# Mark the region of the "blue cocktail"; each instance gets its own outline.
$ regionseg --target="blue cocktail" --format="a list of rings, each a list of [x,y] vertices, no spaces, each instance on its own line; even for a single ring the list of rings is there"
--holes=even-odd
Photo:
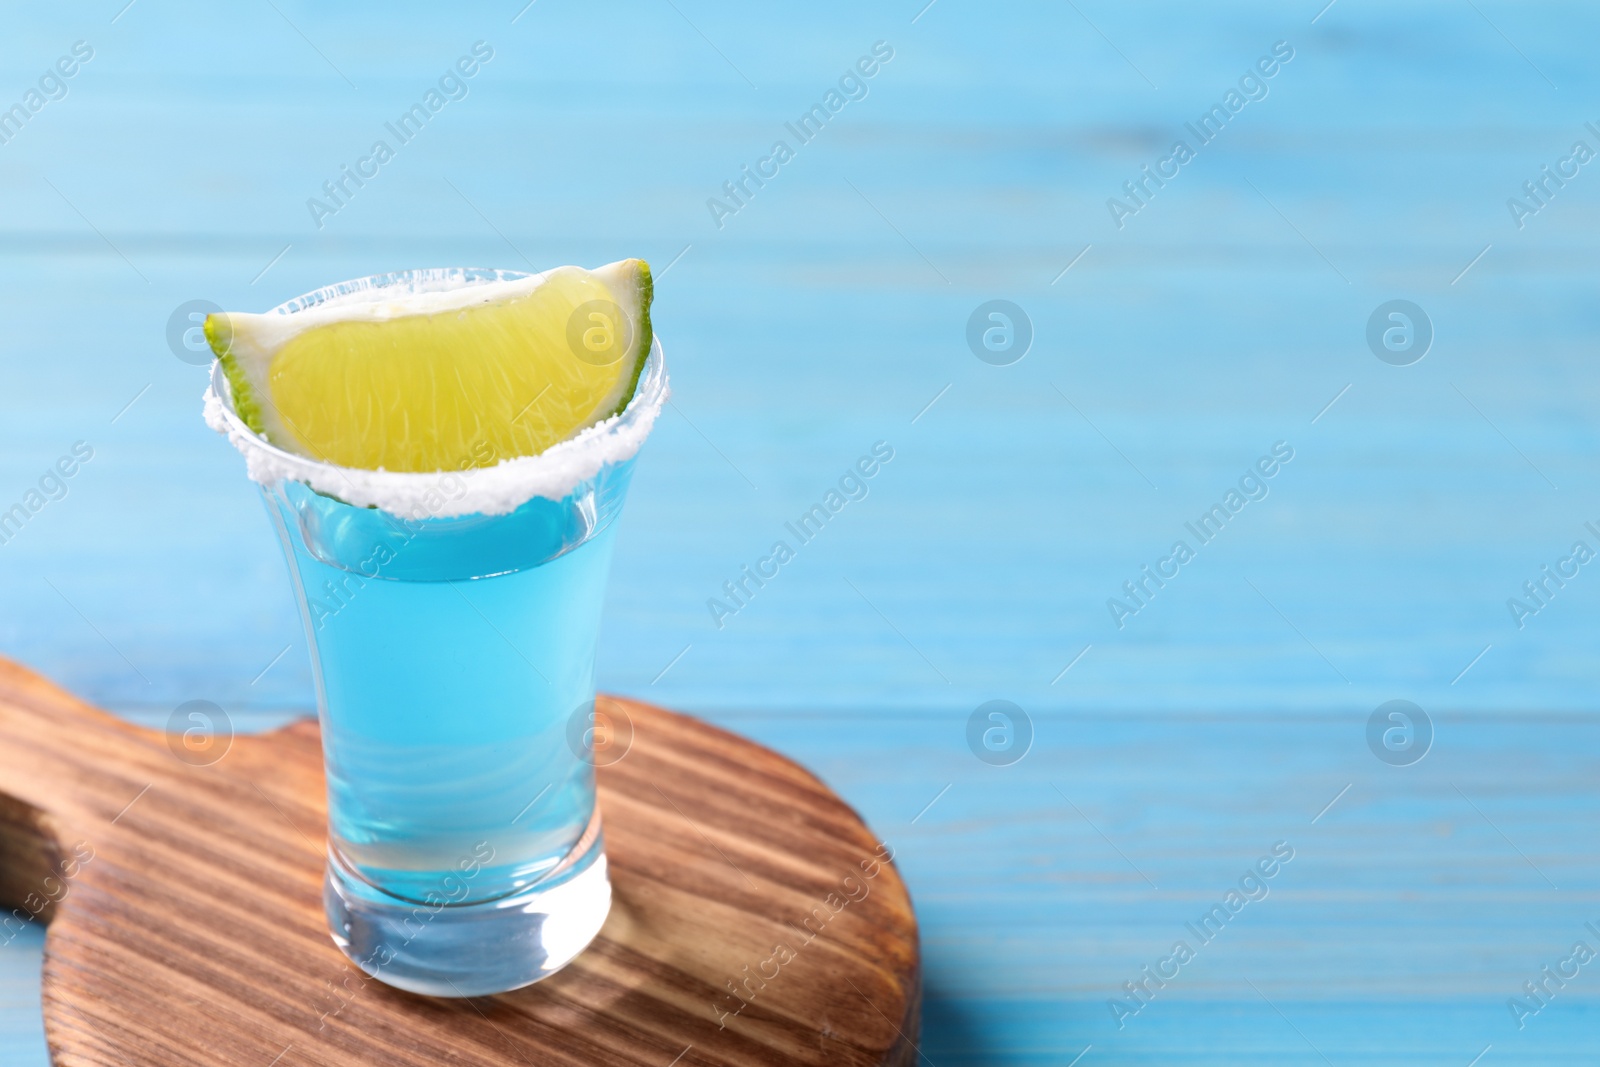
[[[665,369],[658,343],[623,414],[539,455],[503,466],[408,474],[343,469],[278,450],[249,431],[231,410],[227,378],[215,371],[207,416],[245,451],[283,543],[312,655],[328,781],[329,847],[325,902],[335,942],[367,973],[404,989],[441,996],[483,995],[534,982],[568,963],[596,935],[608,912],[610,893],[595,793],[593,748],[594,651],[617,519],[632,472],[635,454],[666,395]],[[512,506],[518,476],[542,492]]]

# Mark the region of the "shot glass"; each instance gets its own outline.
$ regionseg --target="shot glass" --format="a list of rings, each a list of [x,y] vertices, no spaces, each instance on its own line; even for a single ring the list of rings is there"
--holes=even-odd
[[[570,962],[596,935],[609,912],[610,892],[594,775],[594,652],[616,527],[637,454],[669,389],[659,341],[654,341],[633,399],[622,413],[535,457],[435,473],[401,473],[340,468],[275,448],[238,419],[225,375],[215,364],[206,398],[207,421],[243,452],[282,544],[311,654],[327,779],[328,849],[323,901],[334,943],[364,972],[395,987],[439,997],[483,996],[537,982]],[[273,309],[287,315],[327,304],[520,278],[514,271],[438,270],[382,275],[328,287]]]

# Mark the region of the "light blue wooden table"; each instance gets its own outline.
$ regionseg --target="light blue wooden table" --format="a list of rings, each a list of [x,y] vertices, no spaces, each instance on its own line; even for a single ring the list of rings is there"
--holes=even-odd
[[[168,348],[168,316],[190,299],[256,311],[326,282],[392,268],[470,263],[521,268],[645,255],[658,270],[658,319],[677,393],[641,463],[622,528],[601,653],[601,684],[735,727],[812,765],[895,844],[923,923],[928,1012],[922,1050],[929,1064],[1564,1064],[1600,1055],[1600,962],[1548,981],[1578,941],[1600,950],[1598,677],[1600,566],[1571,562],[1574,541],[1600,551],[1595,354],[1599,164],[1579,165],[1574,142],[1600,152],[1599,11],[1579,3],[1110,4],[832,3],[769,7],[672,0],[619,4],[340,5],[98,0],[0,14],[0,108],[66,61],[0,143],[0,512],[81,440],[94,456],[0,547],[0,650],[132,719],[159,724],[183,700],[215,700],[246,730],[302,713],[311,703],[307,657],[275,544],[237,456],[199,421],[204,373]],[[827,527],[719,629],[707,604],[879,440],[895,457]],[[0,1060],[43,1065],[34,931],[0,949]],[[1367,742],[1368,717],[1388,700],[1414,701],[1432,722],[1431,751],[1406,767],[1379,760]],[[1023,708],[1034,738],[1022,760],[996,767],[968,748],[968,716],[995,698]],[[1021,306],[1034,336],[1020,362],[993,366],[968,348],[968,317],[994,298]],[[1421,361],[1395,366],[1368,347],[1368,317],[1396,298],[1420,305],[1434,334]],[[480,40],[494,52],[407,143],[385,130]],[[1293,453],[1212,539],[1187,530],[1279,442]],[[1207,943],[1190,930],[1280,841],[1281,862]],[[893,56],[844,91],[808,142],[788,130],[881,40]],[[322,189],[383,139],[395,155],[333,203]],[[770,175],[733,202],[722,189],[748,166]],[[1507,1005],[1544,980],[1538,1014]]]

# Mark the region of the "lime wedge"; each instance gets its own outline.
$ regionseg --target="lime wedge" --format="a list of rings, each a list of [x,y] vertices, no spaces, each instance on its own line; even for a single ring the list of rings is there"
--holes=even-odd
[[[535,455],[627,407],[651,346],[652,275],[646,262],[633,258],[592,270],[566,266],[522,279],[387,296],[381,287],[291,314],[218,313],[208,317],[204,331],[228,378],[236,411],[250,428],[284,450],[345,467],[417,472],[489,467],[511,457]]]

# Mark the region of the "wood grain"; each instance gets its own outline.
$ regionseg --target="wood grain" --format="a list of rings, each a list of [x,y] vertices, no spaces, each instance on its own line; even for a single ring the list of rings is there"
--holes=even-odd
[[[567,969],[536,986],[494,997],[445,1002],[399,992],[361,974],[331,945],[320,903],[325,812],[318,730],[308,721],[262,737],[238,738],[218,763],[198,768],[174,758],[163,735],[121,723],[12,663],[0,665],[0,904],[48,922],[42,1000],[53,1062],[64,1065],[402,1065],[527,1063],[589,1065],[910,1065],[920,1021],[919,955],[915,916],[900,876],[856,814],[802,767],[729,733],[643,703],[604,698],[612,715],[632,718],[633,745],[598,777],[616,901],[598,940]]]

